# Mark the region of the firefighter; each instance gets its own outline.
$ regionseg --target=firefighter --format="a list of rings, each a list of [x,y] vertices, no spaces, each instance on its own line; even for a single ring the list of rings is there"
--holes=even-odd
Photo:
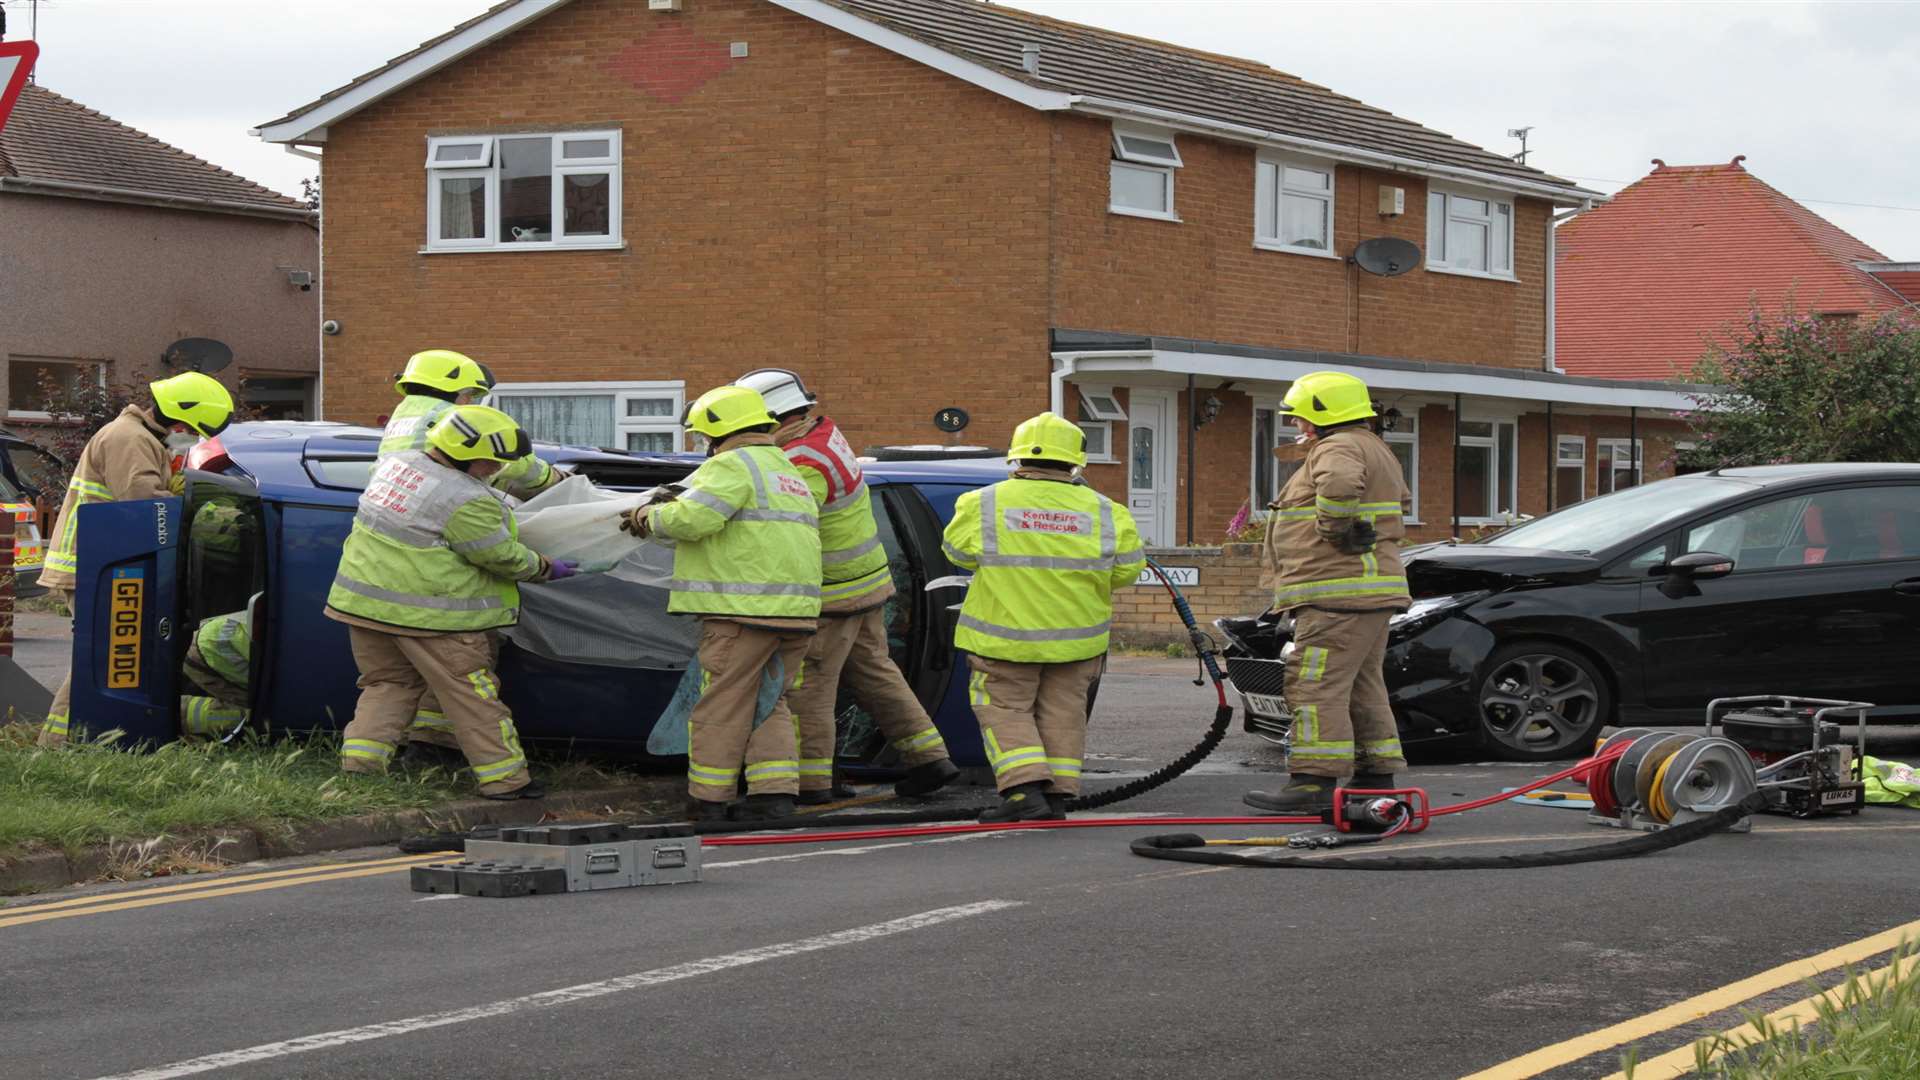
[[[788,704],[799,726],[799,803],[814,806],[854,794],[833,784],[838,689],[843,680],[874,720],[908,771],[894,786],[900,796],[926,795],[960,776],[937,729],[890,656],[885,610],[896,590],[887,553],[880,541],[871,496],[853,449],[832,419],[812,411],[817,399],[795,372],[767,367],[741,376],[735,383],[759,391],[780,426],[772,436],[808,484],[820,514],[819,528],[822,553],[821,619],[804,660],[805,679],[788,694]]]
[[[425,451],[427,431],[453,406],[475,403],[491,390],[496,381],[489,368],[454,350],[432,349],[413,354],[394,386],[405,397],[390,416],[377,452],[381,459],[400,451]],[[407,732],[408,757],[436,764],[458,752],[458,742],[431,689],[421,697],[418,714]],[[563,479],[559,472],[535,455],[530,454],[508,464],[486,480],[492,487],[526,500]],[[410,748],[422,744],[441,748],[423,753]],[[491,643],[497,659],[497,640]]]
[[[1009,480],[961,495],[944,537],[944,551],[955,565],[976,571],[960,613],[955,645],[971,654],[970,698],[1003,802],[978,816],[983,823],[1064,818],[1066,800],[1079,792],[1090,687],[1103,669],[1113,608],[1112,591],[1133,581],[1145,564],[1141,540],[1128,510],[1083,484],[1075,471],[1085,464],[1084,433],[1073,423],[1049,411],[1023,422],[1015,431],[1008,456],[1016,465]]]
[[[394,386],[404,397],[388,419],[377,453],[382,459],[397,451],[426,451],[428,430],[452,407],[478,402],[496,385],[491,369],[454,350],[432,349],[413,354]],[[563,478],[549,464],[531,453],[506,465],[486,480],[492,486],[520,499],[529,499]]]
[[[1390,618],[1411,604],[1396,541],[1404,538],[1403,502],[1408,496],[1398,458],[1366,422],[1376,415],[1367,386],[1353,375],[1316,371],[1294,382],[1280,407],[1304,433],[1309,446],[1303,463],[1271,505],[1263,562],[1274,583],[1274,610],[1293,615],[1295,654],[1286,670],[1284,695],[1294,716],[1289,755],[1290,781],[1280,792],[1249,791],[1243,801],[1256,808],[1281,812],[1317,812],[1330,808],[1334,782],[1352,772],[1348,787],[1387,788],[1405,763],[1382,672]]]
[[[86,443],[74,471],[56,523],[56,538],[44,562],[40,581],[70,615],[76,585],[79,507],[92,503],[169,497],[173,475],[171,460],[200,440],[218,435],[231,421],[234,405],[229,391],[216,380],[201,372],[186,372],[149,384],[150,400],[144,404],[130,404]],[[38,740],[41,746],[57,746],[66,743],[70,721],[71,672],[55,694]]]
[[[248,689],[250,681],[250,612],[240,611],[208,618],[201,623],[188,647],[183,672],[187,683],[200,694],[183,694],[180,699],[181,733],[191,738],[223,737],[239,728],[248,718]]]
[[[708,460],[678,485],[672,499],[653,501],[622,516],[621,528],[640,537],[661,537],[675,541],[669,612],[695,614],[702,620],[700,697],[689,718],[688,813],[693,820],[764,820],[792,814],[800,776],[796,727],[785,696],[802,678],[803,660],[821,608],[821,560],[817,508],[808,484],[772,440],[777,424],[760,394],[745,386],[725,385],[706,392],[689,406],[682,425],[707,440]],[[764,670],[778,659],[784,691],[759,727],[753,725]],[[728,807],[744,774],[747,798]]]
[[[448,410],[427,433],[427,451],[399,451],[381,459],[363,495],[324,613],[348,626],[361,692],[353,719],[344,732],[340,766],[349,773],[384,773],[429,689],[436,695],[483,796],[495,799],[540,798],[545,789],[531,779],[510,712],[499,697],[488,632],[515,623],[519,610],[518,582],[560,580],[578,572],[575,563],[545,558],[519,542],[515,519],[486,482],[495,472],[531,454],[530,440],[510,417],[486,406],[460,405]]]

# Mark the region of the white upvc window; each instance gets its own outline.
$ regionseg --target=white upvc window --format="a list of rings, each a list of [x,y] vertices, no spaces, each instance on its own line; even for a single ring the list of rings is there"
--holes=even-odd
[[[1642,483],[1644,440],[1632,440],[1632,450],[1629,456],[1629,440],[1624,438],[1606,438],[1596,440],[1596,492],[1603,495],[1637,486]]]
[[[593,131],[429,137],[427,153],[427,252],[475,250],[544,250],[621,247],[621,134],[611,131]]]
[[[1389,414],[1382,418],[1382,436],[1400,463],[1405,484],[1410,494],[1403,520],[1406,524],[1420,524],[1420,505],[1418,416],[1417,412]]]
[[[1554,491],[1554,507],[1559,508],[1577,503],[1585,499],[1585,486],[1587,439],[1580,435],[1562,435],[1556,437],[1556,449]]]
[[[1337,258],[1331,247],[1333,239],[1335,166],[1331,163],[1288,157],[1261,157],[1256,162],[1256,246],[1261,248]]]
[[[1455,495],[1459,512],[1456,524],[1506,524],[1519,517],[1515,501],[1517,486],[1517,422],[1510,418],[1494,419],[1463,419],[1458,422],[1458,443],[1454,472]]]
[[[515,418],[535,440],[640,453],[672,453],[685,449],[680,419],[685,405],[685,382],[673,381],[502,383],[495,387],[487,402]]]
[[[1252,516],[1256,519],[1265,519],[1268,515],[1267,507],[1302,465],[1301,459],[1281,460],[1274,454],[1277,448],[1293,444],[1302,433],[1290,416],[1277,410],[1277,402],[1266,404],[1256,403],[1253,413],[1250,478],[1250,501]]]
[[[1489,193],[1460,191],[1431,187],[1428,196],[1428,248],[1425,261],[1428,270],[1513,280],[1513,234],[1514,206],[1511,199]]]
[[[1183,165],[1171,132],[1117,124],[1113,128],[1113,157],[1110,163],[1110,211],[1119,214],[1175,221],[1179,220],[1174,210],[1174,170]]]
[[[1090,462],[1113,463],[1119,462],[1113,451],[1113,422],[1126,422],[1127,417],[1111,387],[1104,386],[1078,385],[1076,389],[1078,397],[1078,419],[1076,423],[1086,437],[1085,451]]]
[[[103,388],[107,385],[107,361],[69,357],[36,356],[15,354],[7,358],[8,418],[21,420],[48,421],[69,417],[79,404],[71,399],[88,387]]]

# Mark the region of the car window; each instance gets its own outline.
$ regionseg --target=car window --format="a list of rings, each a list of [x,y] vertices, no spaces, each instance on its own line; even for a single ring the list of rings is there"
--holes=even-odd
[[[1793,496],[1762,503],[1689,530],[1686,551],[1707,551],[1733,556],[1737,572],[1764,568],[1920,558],[1920,486],[1900,485],[1846,489]]]
[[[894,664],[910,677],[914,667],[910,652],[917,606],[913,563],[910,555],[903,547],[894,518],[897,504],[885,497],[883,487],[875,486],[870,489],[878,540],[887,555],[896,593],[884,603],[883,614],[889,654]],[[869,761],[886,738],[875,720],[851,692],[852,679],[843,679],[836,707],[838,725],[836,753],[842,757]]]
[[[1634,570],[1643,571],[1650,570],[1663,564],[1666,560],[1668,541],[1664,540],[1637,554],[1627,561],[1626,566]]]
[[[57,495],[65,477],[65,471],[53,456],[33,446],[22,444],[8,444],[5,449],[10,464],[20,483],[42,495]]]
[[[1588,500],[1502,532],[1481,543],[1579,553],[1603,552],[1672,519],[1691,516],[1730,496],[1753,491],[1753,484],[1720,477],[1695,476],[1665,480]]]
[[[364,491],[370,481],[371,475],[375,462],[375,458],[355,458],[351,459],[310,460],[305,463],[310,477],[318,486]]]

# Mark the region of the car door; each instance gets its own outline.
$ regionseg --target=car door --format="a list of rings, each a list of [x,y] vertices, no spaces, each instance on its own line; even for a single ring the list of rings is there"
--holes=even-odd
[[[74,611],[70,734],[76,739],[117,731],[122,746],[155,745],[174,740],[177,678],[186,640],[181,632],[180,573],[183,536],[183,499],[169,497],[88,504],[75,509],[79,533]]]
[[[1729,576],[1663,592],[1664,572],[1655,565],[1642,589],[1640,621],[1648,684],[1648,704],[1660,709],[1698,710],[1713,698],[1743,694],[1787,694],[1871,701],[1883,705],[1910,705],[1920,698],[1909,668],[1913,643],[1920,638],[1920,484],[1888,484],[1793,492],[1691,524],[1675,538],[1673,554],[1709,551],[1732,557],[1736,566]]]

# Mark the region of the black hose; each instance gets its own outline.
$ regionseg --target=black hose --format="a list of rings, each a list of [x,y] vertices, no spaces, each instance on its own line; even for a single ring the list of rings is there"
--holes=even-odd
[[[1169,594],[1221,699],[1211,725],[1197,744],[1172,762],[1146,775],[1102,791],[1069,799],[1066,808],[1069,812],[1093,810],[1144,794],[1179,777],[1209,755],[1220,744],[1230,725],[1232,709],[1225,699],[1224,676],[1215,660],[1212,640],[1200,629],[1183,595],[1160,566],[1147,560]],[[704,835],[827,828],[858,828],[929,824],[974,820],[980,811],[976,807],[887,813],[803,815],[766,821],[695,822],[694,833]],[[468,832],[431,834],[404,838],[396,846],[406,853],[432,853],[463,849],[466,839],[488,839],[498,828],[485,826]]]
[[[1167,834],[1137,838],[1129,845],[1134,854],[1149,858],[1213,865],[1277,868],[1401,871],[1527,869],[1636,857],[1693,842],[1734,825],[1740,819],[1762,810],[1767,803],[1764,795],[1755,793],[1738,803],[1693,821],[1616,842],[1513,855],[1489,856],[1394,856],[1359,858],[1320,858],[1251,855],[1206,848],[1206,839],[1196,834]]]

